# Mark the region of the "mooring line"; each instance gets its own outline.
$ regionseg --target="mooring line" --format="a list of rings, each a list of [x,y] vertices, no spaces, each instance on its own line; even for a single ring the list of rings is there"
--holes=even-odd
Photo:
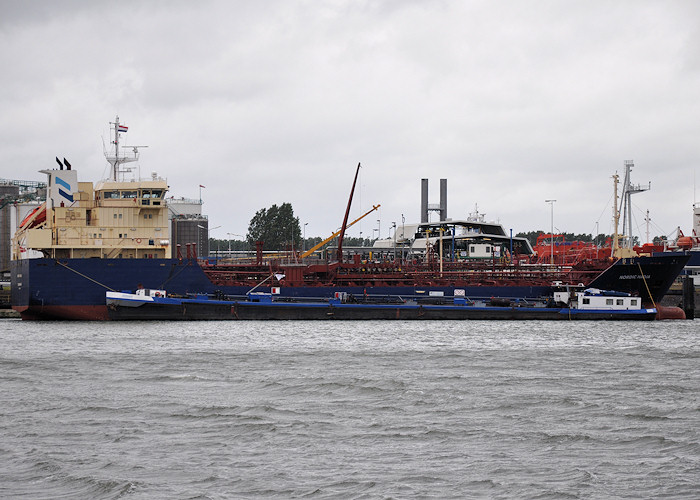
[[[63,263],[58,260],[56,260],[57,263],[67,269],[93,282],[98,285],[103,287],[111,291],[117,291],[104,284],[99,282],[92,278],[74,269]]]
[[[640,274],[642,278],[646,288],[651,301],[654,307],[658,312],[658,309],[652,296],[648,285],[639,262],[637,262],[639,270],[640,270]]]

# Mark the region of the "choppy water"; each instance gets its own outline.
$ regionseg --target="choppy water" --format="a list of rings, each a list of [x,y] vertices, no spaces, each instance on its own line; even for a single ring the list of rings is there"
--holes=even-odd
[[[696,498],[700,497],[700,321],[643,323],[437,322],[345,322],[35,323],[7,320],[0,322],[0,497],[7,498],[554,498]]]

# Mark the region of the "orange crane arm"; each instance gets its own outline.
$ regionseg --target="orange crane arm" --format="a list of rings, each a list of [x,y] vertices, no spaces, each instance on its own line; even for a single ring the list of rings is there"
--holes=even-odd
[[[304,252],[301,256],[303,258],[307,257],[318,249],[332,240],[340,234],[341,230],[338,230],[330,236],[310,249]],[[368,215],[372,212],[378,209],[382,205],[374,205],[373,208],[347,225],[346,228],[350,227]]]

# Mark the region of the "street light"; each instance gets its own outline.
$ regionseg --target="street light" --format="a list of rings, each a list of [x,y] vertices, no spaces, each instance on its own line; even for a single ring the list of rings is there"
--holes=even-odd
[[[405,219],[404,214],[401,214],[402,220],[402,246],[401,259],[403,263],[404,255],[404,243],[406,239],[405,234]]]
[[[220,225],[212,228],[211,228],[200,225],[197,225],[198,228],[203,229],[207,231],[207,257],[210,255],[209,246],[210,232],[223,226]]]
[[[202,256],[203,256],[204,245],[202,244],[204,243],[201,239],[201,232],[198,232],[198,238],[197,238],[200,243],[199,251],[201,252]],[[203,226],[198,224],[197,227],[206,231],[207,231],[207,258],[208,256],[209,245],[208,240],[208,227]]]
[[[551,245],[550,260],[550,264],[552,265],[554,264],[554,260],[553,256],[554,252],[554,236],[553,229],[554,231],[553,220],[553,204],[558,200],[552,199],[548,199],[550,200],[545,200],[546,203],[550,203],[551,211],[551,220],[550,241]]]
[[[303,233],[302,252],[302,256],[305,252],[305,241],[306,240],[305,233],[306,227],[308,224],[308,222],[303,224]]]
[[[229,237],[228,242],[228,249],[229,257],[231,257],[231,236],[237,236],[243,238],[243,236],[238,234],[228,232],[226,233]]]
[[[596,235],[595,239],[596,249],[596,258],[600,257],[599,256],[599,246],[598,242],[599,226],[599,222],[596,222]]]

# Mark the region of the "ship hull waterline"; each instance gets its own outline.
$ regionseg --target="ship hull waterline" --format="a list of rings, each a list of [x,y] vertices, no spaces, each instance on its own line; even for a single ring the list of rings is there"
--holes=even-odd
[[[194,259],[53,259],[44,258],[11,261],[12,291],[12,305],[25,319],[42,320],[56,319],[101,320],[108,319],[105,302],[105,291],[135,290],[138,286],[167,289],[169,293],[183,295],[220,293],[231,296],[245,296],[254,286],[215,286]],[[653,307],[667,291],[688,260],[688,256],[675,255],[620,259],[585,286],[631,293],[641,296],[648,307]],[[354,287],[340,286],[289,286],[280,288],[280,296],[300,299],[313,297],[332,298],[336,292],[360,295],[390,296],[394,297],[439,294],[449,297],[459,288],[468,297],[536,298],[551,295],[553,286],[438,286],[417,284],[413,286]],[[259,286],[256,291],[269,293],[273,287]]]
[[[384,304],[350,304],[344,303],[312,302],[198,301],[167,300],[163,303],[149,302],[137,304],[119,304],[118,300],[107,305],[109,320],[310,320],[551,320],[556,321],[579,320],[655,320],[657,309],[613,310],[586,310],[563,308],[525,307],[508,307],[460,305]]]

